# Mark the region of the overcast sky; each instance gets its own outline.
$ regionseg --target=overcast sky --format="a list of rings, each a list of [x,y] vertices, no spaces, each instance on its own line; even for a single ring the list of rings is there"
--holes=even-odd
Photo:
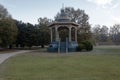
[[[47,17],[53,19],[54,19],[54,17],[57,13],[58,12],[59,12],[62,7],[62,5],[63,3],[65,7],[74,7],[76,9],[81,8],[79,9],[85,10],[86,14],[88,14],[90,18],[89,21],[92,26],[94,26],[96,24],[111,26],[116,23],[120,23],[120,0],[0,0],[0,4],[1,4],[6,8],[7,8],[9,13],[11,14],[14,19],[21,20],[24,22],[29,22],[33,24],[37,24],[38,23],[37,20],[39,17]]]

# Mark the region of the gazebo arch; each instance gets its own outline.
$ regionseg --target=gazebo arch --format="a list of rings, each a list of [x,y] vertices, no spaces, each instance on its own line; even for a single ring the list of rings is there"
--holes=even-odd
[[[63,26],[62,26],[58,28],[59,38],[61,42],[64,41],[66,41],[66,38],[70,37],[69,36],[69,29],[67,27]]]

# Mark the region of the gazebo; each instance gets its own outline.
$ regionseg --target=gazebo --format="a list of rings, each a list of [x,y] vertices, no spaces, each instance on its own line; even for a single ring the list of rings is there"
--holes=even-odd
[[[51,42],[48,49],[49,52],[71,52],[76,51],[76,47],[78,46],[77,39],[77,33],[79,25],[79,24],[76,23],[71,21],[70,17],[69,16],[64,10],[65,9],[61,9],[61,11],[59,15],[55,20],[55,21],[48,26],[50,28],[51,34]]]

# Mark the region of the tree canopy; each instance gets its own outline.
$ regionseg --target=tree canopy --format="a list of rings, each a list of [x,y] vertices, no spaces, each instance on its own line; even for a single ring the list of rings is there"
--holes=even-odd
[[[40,18],[38,19],[39,25],[38,23],[39,32],[40,36],[39,34],[39,41],[41,42],[39,42],[42,47],[44,47],[44,45],[48,45],[50,42],[50,31],[48,27],[48,26],[51,22],[52,20],[45,17],[46,18]]]
[[[17,34],[17,28],[14,22],[11,17],[6,8],[4,8],[0,3],[0,47],[8,47],[6,46],[11,45],[15,42]]]
[[[50,42],[50,35],[48,25],[49,24],[51,20],[47,18],[39,18],[38,20],[39,24],[33,25],[29,23],[24,23],[20,21],[17,21],[16,19],[16,24],[18,28],[18,34],[16,44],[17,46],[20,45],[20,47],[25,47],[26,46],[30,47],[35,46],[39,46],[44,47],[44,45],[48,45]]]
[[[105,45],[110,44],[119,45],[120,43],[120,24],[116,24],[110,27],[104,26],[106,25],[100,26],[101,25],[96,25],[92,28],[93,36],[95,44],[101,45]]]
[[[71,21],[79,24],[78,37],[78,42],[80,42],[86,40],[90,40],[92,38],[92,34],[90,28],[91,30],[91,27],[89,23],[89,17],[85,12],[84,10],[80,10],[79,8],[75,10],[73,7],[65,7],[64,10],[69,16]],[[59,11],[55,17],[55,19],[60,16],[60,15]]]
[[[4,6],[0,4],[0,21],[2,19],[11,18],[11,16],[8,12],[6,8],[4,8]]]

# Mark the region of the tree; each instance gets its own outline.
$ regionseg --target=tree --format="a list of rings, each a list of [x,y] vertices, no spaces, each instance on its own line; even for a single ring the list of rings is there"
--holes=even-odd
[[[11,18],[11,17],[6,8],[4,8],[4,6],[0,4],[0,21],[2,19]]]
[[[112,41],[113,42],[118,45],[119,43],[120,45],[120,24],[116,24],[111,27],[110,28],[110,37]]]
[[[107,42],[108,40],[108,34],[109,36],[108,30],[109,30],[107,26],[103,25],[101,28],[100,33],[100,42]]]
[[[41,34],[37,31],[39,31],[37,27],[38,26],[35,26],[29,23],[24,23],[20,21],[17,21],[16,19],[16,24],[18,28],[18,34],[16,42],[17,47],[19,44],[21,48],[22,47],[26,46],[30,48],[33,46],[37,45],[38,46],[39,45],[38,40],[39,39],[38,35]]]
[[[64,10],[68,15],[69,16],[71,21],[74,22],[78,23],[80,26],[79,25],[78,36],[78,42],[80,42],[86,40],[90,40],[92,36],[92,34],[90,30],[91,27],[88,20],[89,20],[89,16],[86,14],[84,10],[77,9],[76,11],[73,7],[65,7]],[[56,14],[55,18],[56,20],[58,16],[59,18],[60,14],[61,13],[57,13],[57,16]]]
[[[35,46],[36,40],[36,33],[35,35],[36,30],[35,26],[31,25],[33,24],[27,23],[26,26],[26,38],[25,45],[29,47],[30,49],[34,44]]]
[[[13,20],[9,19],[4,19],[0,20],[0,33],[1,45],[0,43],[1,47],[8,47],[6,46],[11,45],[15,42],[17,34],[17,29],[16,25],[15,25]]]
[[[13,43],[15,42],[17,34],[17,28],[13,20],[8,12],[6,8],[4,8],[0,3],[0,46],[3,47],[7,47],[9,44],[11,49]]]
[[[25,46],[26,36],[26,24],[21,21],[19,21],[15,20],[17,28],[18,28],[18,33],[16,43],[17,48],[18,46],[23,47]]]
[[[39,25],[38,23],[39,31],[39,43],[43,49],[45,44],[46,45],[50,43],[50,31],[48,27],[48,23],[49,25],[51,21],[53,21],[47,18],[40,18],[38,19]]]
[[[99,25],[95,25],[92,29],[93,36],[94,44],[97,45],[99,44],[100,40],[100,36],[101,26]]]
[[[108,44],[109,40],[109,28],[107,26],[103,25],[104,26],[96,25],[92,28],[93,37],[96,45],[97,44]]]

